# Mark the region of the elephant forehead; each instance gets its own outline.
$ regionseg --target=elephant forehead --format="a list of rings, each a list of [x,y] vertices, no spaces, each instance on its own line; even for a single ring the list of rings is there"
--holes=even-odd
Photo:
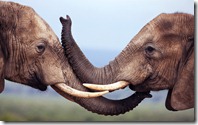
[[[167,32],[176,34],[180,35],[182,34],[189,35],[194,33],[194,16],[189,14],[177,13],[173,13],[175,14],[161,14],[151,21],[150,24],[153,25],[153,30],[155,30],[157,32]]]
[[[55,34],[51,28],[38,14],[34,12],[34,13],[26,15],[26,17],[22,19],[21,20],[21,27],[20,25],[17,32],[19,33],[22,40],[21,42],[25,43],[28,42],[28,43],[30,42],[34,42],[35,40],[44,39],[50,42],[57,41],[58,37]]]
[[[31,28],[33,29],[35,33],[35,37],[40,38],[44,38],[50,40],[57,40],[57,37],[51,28],[41,17],[36,14],[35,14],[33,19],[34,23],[34,27]]]
[[[152,42],[154,37],[154,35],[152,34],[153,33],[148,30],[144,30],[146,29],[142,30],[131,40],[131,44],[136,46],[137,47],[143,46],[145,43]]]

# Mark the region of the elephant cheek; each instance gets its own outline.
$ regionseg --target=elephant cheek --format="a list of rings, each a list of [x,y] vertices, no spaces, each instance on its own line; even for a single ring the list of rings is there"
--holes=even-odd
[[[142,84],[150,75],[151,77],[152,71],[152,69],[150,65],[148,64],[141,66],[137,72],[136,75],[137,79],[136,83],[138,84]]]
[[[43,78],[40,78],[44,80],[44,82],[43,80],[44,84],[48,85],[52,85],[57,83],[61,83],[65,82],[62,70],[60,69],[62,68],[56,67],[51,66],[51,67],[46,68],[45,72],[44,70],[42,77],[43,75]]]
[[[121,74],[123,75],[119,77],[122,79],[124,78],[124,80],[128,81],[134,86],[143,84],[144,81],[150,76],[151,76],[153,70],[152,69],[151,65],[147,64],[142,64],[142,65],[138,63],[132,63],[134,64],[130,64],[128,67],[124,68],[122,72],[124,72]]]

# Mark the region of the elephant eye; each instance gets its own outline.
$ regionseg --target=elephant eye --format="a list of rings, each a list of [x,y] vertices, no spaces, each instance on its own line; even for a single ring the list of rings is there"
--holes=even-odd
[[[155,50],[156,49],[151,46],[147,46],[145,49],[146,54],[150,55],[153,54],[153,53]]]
[[[36,47],[36,51],[39,53],[43,53],[45,50],[45,45],[46,47],[45,43],[41,42],[42,43],[38,43]]]
[[[155,49],[153,47],[149,46],[146,48],[146,52],[147,51],[150,53],[154,51]]]

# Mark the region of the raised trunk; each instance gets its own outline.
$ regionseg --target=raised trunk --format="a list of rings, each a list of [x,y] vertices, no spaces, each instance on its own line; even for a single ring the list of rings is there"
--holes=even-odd
[[[63,26],[62,33],[61,42],[62,40],[62,46],[64,47],[66,56],[68,57],[69,61],[69,62],[79,79],[83,82],[93,83],[102,84],[107,84],[118,81],[117,80],[118,73],[120,69],[119,61],[120,62],[126,61],[125,60],[125,55],[127,55],[126,52],[130,52],[129,48],[127,46],[125,50],[124,50],[112,61],[107,65],[101,68],[94,67],[85,56],[80,49],[73,38],[72,34],[71,33],[71,21],[69,17],[67,15],[67,20],[63,18],[60,18],[60,20]]]

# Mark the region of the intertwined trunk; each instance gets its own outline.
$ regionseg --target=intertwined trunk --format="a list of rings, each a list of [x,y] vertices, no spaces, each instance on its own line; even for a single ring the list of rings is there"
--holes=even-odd
[[[139,93],[137,92],[129,97],[125,99],[119,100],[111,100],[104,97],[90,98],[81,98],[70,96],[70,95],[63,92],[54,86],[52,86],[54,90],[58,92],[59,94],[68,99],[77,103],[89,111],[100,114],[105,115],[116,115],[123,114],[131,110],[137,106],[143,99],[150,97],[149,92],[145,93]],[[90,91],[86,88],[85,88],[75,75],[66,58],[65,57],[63,64],[63,71],[65,79],[67,85],[75,89],[83,91]]]

